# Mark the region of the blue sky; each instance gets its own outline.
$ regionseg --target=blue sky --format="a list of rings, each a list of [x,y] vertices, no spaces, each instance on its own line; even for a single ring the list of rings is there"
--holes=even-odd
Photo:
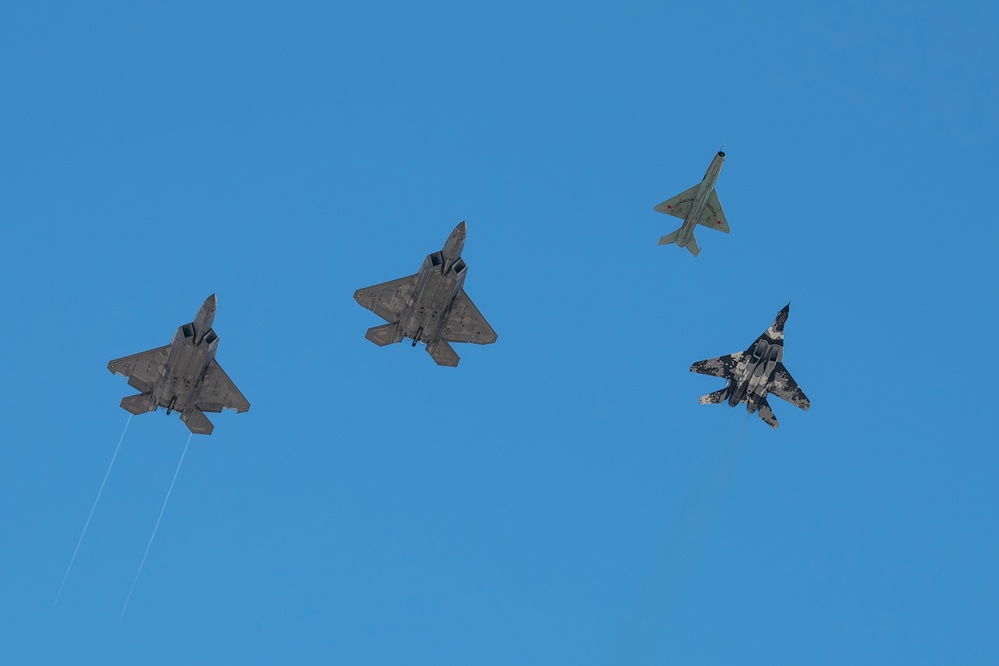
[[[996,663],[999,541],[993,516],[999,502],[990,358],[996,325],[996,131],[999,10],[993,2],[660,3],[635,0],[609,3],[147,3],[11,2],[0,9],[0,220],[5,383],[0,390],[0,661],[18,663],[610,664]],[[164,344],[212,292],[218,293],[219,360],[253,405],[248,414],[218,414],[214,436],[194,438],[123,621],[121,609],[188,436],[177,416],[133,417],[57,607],[52,603],[128,415],[117,404],[131,389],[105,369],[108,360]],[[379,319],[353,302],[354,289],[414,273],[461,219],[468,220],[468,292],[500,336],[495,346],[458,346],[459,368],[438,368],[420,347],[377,348],[362,337]],[[808,414],[775,399],[776,432],[741,409],[696,404],[722,381],[688,373],[691,362],[744,349],[791,299],[784,361],[813,402]],[[696,183],[722,142],[728,156],[717,187],[733,232],[699,231],[700,257],[655,242],[679,224],[651,207]]]

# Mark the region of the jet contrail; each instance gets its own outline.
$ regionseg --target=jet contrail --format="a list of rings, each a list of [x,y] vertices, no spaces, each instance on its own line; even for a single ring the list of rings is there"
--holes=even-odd
[[[193,433],[190,434],[170,485],[150,539],[148,543],[139,567],[123,606],[120,621],[122,621],[129,601],[145,562],[152,543],[155,537],[176,480],[180,469],[189,446]]]
[[[131,413],[128,418],[103,480],[75,548],[69,564],[63,578],[56,598],[53,604],[53,609],[57,605],[80,547],[106,483],[121,445],[131,419]]]

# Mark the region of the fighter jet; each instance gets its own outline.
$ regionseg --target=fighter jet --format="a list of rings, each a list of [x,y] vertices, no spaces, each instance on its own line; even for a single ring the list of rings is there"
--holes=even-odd
[[[675,231],[660,238],[659,245],[674,243],[679,247],[686,247],[696,257],[700,252],[693,234],[695,226],[699,224],[728,233],[730,229],[715,190],[715,185],[725,158],[725,152],[719,151],[710,164],[701,183],[655,206],[653,210],[684,219],[683,225]]]
[[[725,388],[701,397],[700,404],[716,404],[728,401],[729,406],[734,407],[740,402],[747,402],[747,411],[752,414],[758,410],[759,417],[773,428],[777,428],[779,424],[766,400],[768,392],[806,411],[810,408],[810,402],[782,363],[784,335],[783,329],[789,313],[789,303],[778,314],[774,322],[746,351],[694,363],[690,371],[724,378],[728,380]]]
[[[224,408],[245,413],[251,406],[214,358],[220,341],[212,327],[218,301],[214,294],[205,299],[193,322],[180,326],[169,345],[110,361],[107,367],[111,372],[128,378],[128,384],[139,390],[140,394],[124,397],[120,406],[134,415],[155,411],[160,407],[165,408],[168,415],[173,411],[181,412],[181,419],[194,434],[210,435],[214,427],[203,412],[220,412]]]
[[[497,335],[481,314],[463,289],[467,268],[460,256],[466,237],[466,224],[463,220],[451,233],[442,250],[428,255],[417,274],[358,290],[353,295],[357,302],[390,323],[368,329],[364,337],[381,346],[399,342],[404,338],[411,338],[414,348],[418,342],[426,343],[426,349],[438,365],[455,367],[460,359],[448,342],[468,342],[478,344],[490,344],[496,341]]]

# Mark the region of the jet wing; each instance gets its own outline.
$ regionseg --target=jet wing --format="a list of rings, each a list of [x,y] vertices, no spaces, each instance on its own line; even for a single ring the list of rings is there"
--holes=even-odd
[[[810,408],[810,402],[798,385],[781,363],[777,367],[768,389],[770,393],[806,411]]]
[[[721,231],[725,233],[729,233],[730,229],[719,200],[716,191],[712,190],[704,207],[698,223],[704,226]]]
[[[418,275],[413,275],[408,277],[402,278],[357,290],[354,295],[355,300],[361,305],[390,323],[399,321],[405,312],[412,304],[412,296],[416,287]]]
[[[138,353],[133,355],[110,361],[107,367],[111,372],[128,378],[128,384],[143,393],[150,391],[161,376],[160,367],[165,364],[169,354],[170,344],[162,347]]]
[[[697,362],[691,366],[689,371],[728,379],[735,379],[737,376],[737,369],[746,353],[744,352],[738,352],[733,354]]]
[[[497,334],[484,318],[463,289],[458,294],[449,312],[449,316],[442,330],[442,337],[446,340],[453,342],[468,342],[478,344],[489,344],[495,342],[497,338]]]
[[[213,359],[207,370],[198,395],[197,404],[202,411],[209,412],[221,412],[222,408],[243,412],[248,411],[250,404],[217,362]]]
[[[686,218],[692,206],[699,184],[665,201],[654,207],[655,211],[681,218]]]

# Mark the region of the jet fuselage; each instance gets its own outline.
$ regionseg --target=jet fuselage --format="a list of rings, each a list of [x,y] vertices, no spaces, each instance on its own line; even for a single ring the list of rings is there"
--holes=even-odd
[[[709,197],[715,186],[725,159],[725,152],[719,151],[710,164],[703,179],[698,187],[695,198],[689,211],[685,217],[681,228],[676,236],[676,246],[685,247],[692,237]]]
[[[155,403],[169,411],[184,411],[190,407],[194,407],[197,395],[208,368],[215,356],[218,345],[218,337],[211,328],[216,310],[216,298],[213,294],[203,304],[193,322],[178,328],[171,342],[167,360],[160,372],[160,376],[152,390]]]
[[[462,221],[450,235],[442,250],[428,255],[424,261],[417,275],[417,282],[413,297],[414,305],[400,323],[404,337],[413,339],[414,345],[418,342],[427,343],[439,338],[443,325],[455,299],[463,287],[467,271],[466,263],[459,257],[465,241],[466,231],[466,224]]]

